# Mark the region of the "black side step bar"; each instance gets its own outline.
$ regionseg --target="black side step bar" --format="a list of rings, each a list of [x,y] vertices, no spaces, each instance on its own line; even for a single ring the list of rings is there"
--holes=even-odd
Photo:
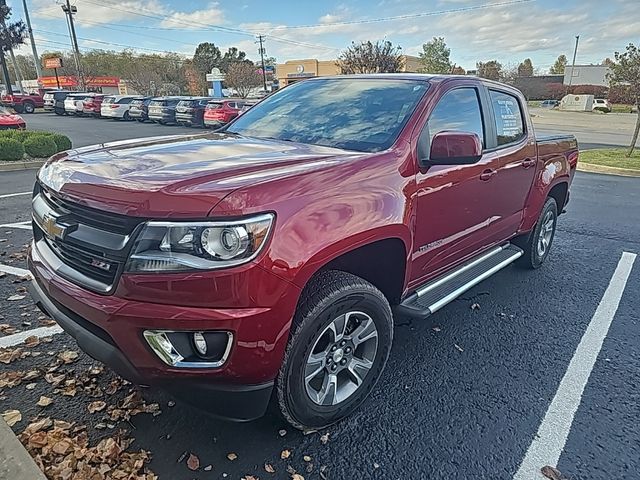
[[[521,257],[524,252],[519,248],[511,244],[506,244],[495,248],[473,259],[420,287],[395,308],[395,313],[416,318],[424,318],[432,314],[452,301],[471,288]]]

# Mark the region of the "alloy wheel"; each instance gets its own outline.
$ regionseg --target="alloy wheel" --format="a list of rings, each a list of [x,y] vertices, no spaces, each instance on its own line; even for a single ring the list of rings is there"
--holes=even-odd
[[[538,238],[537,245],[537,252],[539,257],[542,258],[548,252],[552,239],[554,231],[555,225],[555,219],[552,211],[548,211],[545,215],[543,219],[542,224]]]

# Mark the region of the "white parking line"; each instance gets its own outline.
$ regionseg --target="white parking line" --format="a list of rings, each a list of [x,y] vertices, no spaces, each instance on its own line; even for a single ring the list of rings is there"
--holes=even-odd
[[[33,193],[30,191],[28,192],[23,192],[7,194],[0,195],[0,199],[13,197],[26,195],[30,195]]]
[[[4,224],[0,225],[0,228],[7,228],[12,229],[16,228],[20,229],[31,230],[32,226],[31,225],[31,221],[27,221],[23,222],[20,222],[8,224]]]
[[[36,336],[41,338],[51,336],[57,334],[62,333],[63,329],[57,325],[54,326],[42,327],[37,328],[2,337],[0,337],[0,348],[4,348],[14,346],[23,343],[25,339],[31,336]]]
[[[543,466],[556,466],[565,445],[576,412],[580,404],[582,395],[618,307],[637,254],[623,252],[622,256],[603,296],[572,358],[565,374],[538,430],[513,480],[532,480],[538,478],[544,478],[540,471]]]
[[[0,264],[0,272],[3,272],[10,275],[16,275],[14,276],[24,277],[26,276],[31,277],[31,273],[28,270],[20,268],[7,265]]]

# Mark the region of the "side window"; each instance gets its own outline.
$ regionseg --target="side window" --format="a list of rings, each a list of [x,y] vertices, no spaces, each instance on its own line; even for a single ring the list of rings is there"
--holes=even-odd
[[[497,136],[497,142],[498,146],[504,145],[516,142],[525,136],[524,125],[522,113],[518,99],[512,95],[498,91],[490,90],[490,97],[495,117]]]
[[[454,131],[476,133],[485,145],[485,138],[480,103],[476,88],[460,88],[448,92],[442,97],[431,114],[427,124],[431,140],[438,133],[442,131]]]

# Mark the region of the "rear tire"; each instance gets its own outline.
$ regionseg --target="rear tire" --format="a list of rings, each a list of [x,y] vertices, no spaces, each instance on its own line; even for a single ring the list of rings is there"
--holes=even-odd
[[[129,121],[131,119],[128,111],[126,111],[123,116],[123,120],[125,121]]]
[[[548,256],[554,239],[558,216],[556,200],[550,196],[546,201],[534,230],[527,236],[518,241],[514,241],[514,244],[521,247],[524,251],[524,255],[518,259],[516,263],[522,268],[535,269],[540,268]]]
[[[23,107],[24,113],[26,114],[30,114],[34,113],[35,109],[35,105],[31,102],[24,102]]]
[[[375,386],[384,368],[391,348],[393,335],[393,323],[391,310],[388,301],[378,289],[363,279],[349,273],[338,271],[324,271],[314,277],[303,292],[293,321],[289,341],[281,368],[276,381],[276,395],[280,412],[284,419],[294,427],[302,430],[323,428],[337,422],[352,413],[366,398]]]

